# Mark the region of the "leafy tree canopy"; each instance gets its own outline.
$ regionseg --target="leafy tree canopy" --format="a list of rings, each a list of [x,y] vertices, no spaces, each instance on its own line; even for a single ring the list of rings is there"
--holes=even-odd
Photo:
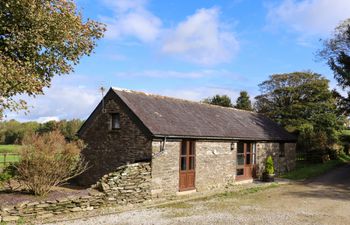
[[[319,131],[326,132],[329,138],[330,137],[334,136],[336,131],[342,128],[341,127],[342,121],[337,113],[336,106],[336,102],[331,91],[329,89],[329,81],[320,75],[312,72],[294,72],[294,73],[270,75],[269,79],[259,84],[259,86],[262,94],[256,97],[256,110],[261,113],[263,113],[286,128],[287,130],[298,133],[305,124],[312,126],[313,131],[317,132]]]
[[[204,103],[215,105],[217,105],[225,107],[233,107],[230,97],[226,95],[218,95],[218,94],[212,97],[207,98],[202,101]]]
[[[21,100],[17,102],[13,97],[18,94],[26,94],[30,96],[34,96],[43,93],[43,87],[50,87],[51,79],[56,75],[60,75],[72,72],[73,66],[77,64],[82,56],[89,55],[92,51],[96,44],[96,40],[102,38],[105,28],[103,24],[88,19],[84,21],[80,12],[77,12],[75,4],[73,0],[8,0],[4,1],[0,1],[0,112],[6,109],[13,110],[17,110],[25,108],[25,102]]]
[[[251,111],[252,111],[252,106],[250,98],[247,92],[248,91],[241,91],[239,96],[236,101],[236,104],[235,108],[240,109]]]
[[[335,30],[332,38],[324,41],[323,49],[318,52],[318,56],[323,59],[326,60],[331,69],[333,70],[334,76],[340,86],[345,89],[350,87],[350,19],[347,19],[340,24]],[[340,108],[346,113],[350,113],[350,93],[348,90],[348,96],[345,98],[338,94],[339,99],[340,99],[339,103]]]
[[[33,121],[29,122],[24,122],[22,123],[15,120],[6,121],[0,122],[0,144],[21,144],[24,137],[37,133],[41,135],[47,133],[58,130],[64,136],[67,141],[78,141],[77,133],[84,121],[77,119],[71,119],[73,120],[49,121],[41,124],[37,122]]]

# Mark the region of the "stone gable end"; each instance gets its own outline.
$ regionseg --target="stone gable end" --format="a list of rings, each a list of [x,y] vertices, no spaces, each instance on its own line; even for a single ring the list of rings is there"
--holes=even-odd
[[[130,163],[145,161],[151,161],[151,137],[138,121],[128,108],[126,108],[120,100],[111,96],[106,96],[103,109],[102,108],[102,103],[97,110],[96,114],[88,126],[81,135],[81,138],[85,141],[86,147],[82,152],[85,159],[89,164],[89,169],[78,178],[78,182],[83,185],[90,185],[94,183],[104,175],[114,171],[118,167]],[[111,130],[111,113],[118,113],[120,118],[120,129],[115,130]]]

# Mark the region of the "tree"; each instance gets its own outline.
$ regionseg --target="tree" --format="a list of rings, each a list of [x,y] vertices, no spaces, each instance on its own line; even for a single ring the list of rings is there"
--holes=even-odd
[[[9,120],[11,121],[7,121],[0,123],[0,143],[7,144],[21,144],[22,141],[24,136],[27,135],[35,133],[36,129],[40,126],[37,122],[29,122],[21,123],[15,120]]]
[[[295,133],[300,134],[301,131],[310,130],[317,135],[323,137],[326,133],[327,143],[329,146],[337,140],[337,133],[342,127],[342,117],[337,114],[336,101],[332,93],[329,89],[329,81],[320,75],[312,72],[295,72],[287,74],[279,74],[271,75],[267,81],[262,82],[259,86],[262,94],[256,97],[256,102],[255,106],[257,111],[264,114],[280,124],[288,130]],[[303,128],[308,127],[308,129]]]
[[[245,91],[241,91],[239,96],[236,101],[236,105],[235,108],[240,109],[251,111],[252,111],[252,107],[250,98],[247,92]]]
[[[322,59],[326,60],[331,69],[333,70],[334,76],[338,83],[343,89],[343,90],[350,87],[350,19],[347,19],[340,24],[335,30],[332,38],[324,41],[323,49],[318,52],[318,56]],[[350,113],[350,93],[348,90],[347,97],[343,97],[340,95],[336,96],[339,98],[339,105],[343,112]]]
[[[60,75],[67,74],[73,71],[73,66],[79,63],[82,56],[90,54],[96,45],[96,40],[101,38],[105,30],[105,26],[102,24],[89,19],[84,22],[80,12],[77,12],[75,4],[73,0],[8,0],[4,1],[0,1],[0,114],[4,109],[17,110],[27,108],[24,100],[15,101],[14,95],[23,94],[34,96],[43,93],[43,87],[50,87],[51,79],[56,75]]]
[[[230,97],[226,95],[217,95],[219,94],[215,95],[215,96],[204,99],[202,102],[208,104],[217,105],[225,107],[230,107],[234,106],[232,105]]]
[[[70,142],[72,141],[76,141],[78,140],[77,133],[84,121],[78,119],[75,119],[71,120],[63,120],[59,122],[59,128],[60,132],[64,135],[65,139]]]

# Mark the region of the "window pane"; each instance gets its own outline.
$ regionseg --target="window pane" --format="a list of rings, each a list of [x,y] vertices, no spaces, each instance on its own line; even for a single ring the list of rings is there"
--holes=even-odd
[[[237,154],[237,165],[244,165],[244,155],[242,154]]]
[[[191,141],[190,144],[190,153],[188,154],[192,155],[195,155],[195,142]]]
[[[187,141],[184,141],[182,142],[181,155],[186,155],[187,154],[186,151],[186,146],[187,148],[186,144],[187,146]]]
[[[187,162],[186,158],[187,157],[181,157],[181,170],[186,170],[186,160]]]
[[[112,129],[119,129],[120,127],[120,117],[119,113],[113,113],[112,115],[111,113],[112,121]]]
[[[247,143],[246,145],[247,147],[246,152],[249,153],[250,153],[251,149],[251,143]]]
[[[236,172],[237,170],[236,174],[237,176],[244,175],[244,169],[237,169]]]
[[[251,162],[251,154],[246,154],[246,163],[248,166]]]
[[[194,170],[195,166],[195,158],[193,157],[189,157],[189,168],[190,170]]]
[[[238,142],[237,147],[237,153],[244,153],[244,143],[240,142]]]

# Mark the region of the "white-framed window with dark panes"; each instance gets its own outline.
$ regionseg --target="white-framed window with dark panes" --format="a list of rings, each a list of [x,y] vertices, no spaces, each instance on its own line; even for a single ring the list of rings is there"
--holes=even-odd
[[[120,129],[120,114],[118,113],[112,113],[110,114],[111,116],[110,115],[111,121],[111,130],[115,130]]]
[[[279,144],[279,157],[285,157],[285,143],[281,142]]]

